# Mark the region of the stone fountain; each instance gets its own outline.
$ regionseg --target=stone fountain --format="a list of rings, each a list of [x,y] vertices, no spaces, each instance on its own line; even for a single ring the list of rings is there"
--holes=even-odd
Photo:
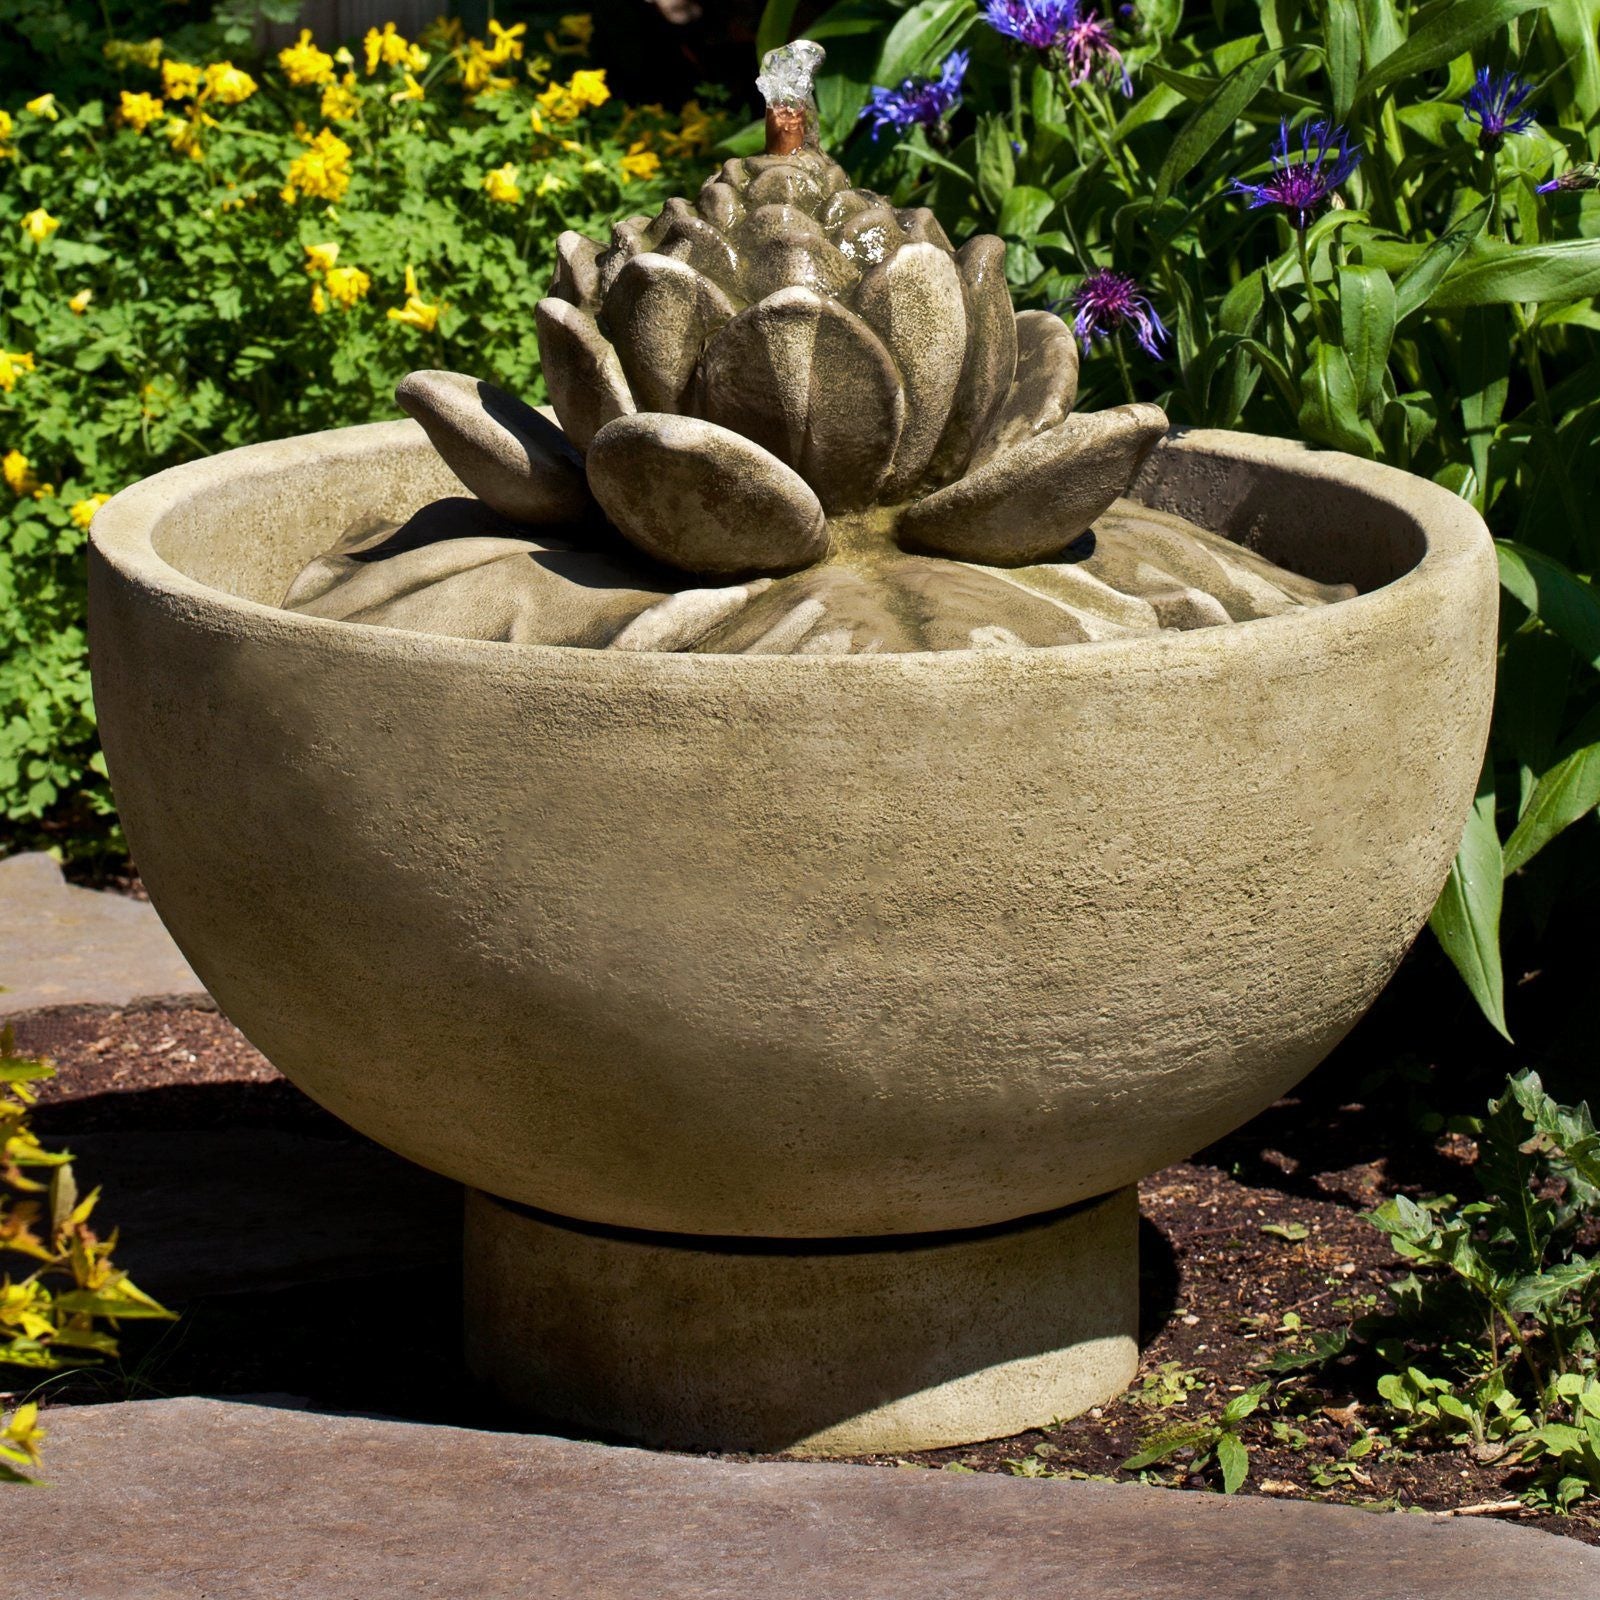
[[[806,96],[812,46],[769,62],[768,154],[725,164],[694,200],[619,222],[607,246],[565,235],[538,333],[555,419],[468,375],[417,372],[399,386],[410,420],[255,446],[165,472],[119,495],[94,522],[90,594],[97,708],[120,811],[153,901],[222,1008],[295,1083],[374,1139],[468,1186],[465,1340],[472,1369],[512,1406],[578,1430],[691,1449],[901,1451],[1005,1435],[1089,1408],[1125,1386],[1137,1366],[1137,1180],[1247,1120],[1317,1064],[1371,1004],[1425,920],[1460,839],[1488,730],[1496,624],[1496,565],[1482,521],[1445,490],[1371,463],[1244,435],[1172,431],[1156,406],[1077,413],[1077,346],[1053,313],[1012,311],[996,238],[953,249],[933,216],[860,190],[815,146]]]

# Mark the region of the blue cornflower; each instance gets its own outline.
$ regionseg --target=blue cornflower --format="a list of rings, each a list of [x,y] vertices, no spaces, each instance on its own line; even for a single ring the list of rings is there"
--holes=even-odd
[[[1473,87],[1461,103],[1468,121],[1476,122],[1480,129],[1479,144],[1488,149],[1496,149],[1507,135],[1525,133],[1536,124],[1536,116],[1520,109],[1533,93],[1533,87],[1511,72],[1496,74],[1486,67],[1479,70]]]
[[[1086,354],[1096,339],[1110,338],[1127,325],[1133,328],[1139,345],[1150,357],[1158,357],[1169,334],[1148,297],[1134,278],[1109,268],[1095,270],[1086,276],[1071,299],[1075,310],[1074,327]]]
[[[971,57],[968,51],[956,50],[944,60],[938,78],[908,77],[896,88],[873,87],[870,102],[861,115],[873,121],[873,140],[877,140],[886,127],[901,132],[918,125],[931,129],[939,127],[944,118],[961,103],[961,86]]]
[[[1351,150],[1346,130],[1323,119],[1303,125],[1298,156],[1291,151],[1291,136],[1287,121],[1281,124],[1280,135],[1273,152],[1273,172],[1263,184],[1250,184],[1235,179],[1232,190],[1249,197],[1250,209],[1277,205],[1284,210],[1294,228],[1303,233],[1311,224],[1318,210],[1332,198],[1336,190],[1349,178],[1362,158],[1359,150]]]
[[[1592,190],[1600,188],[1600,168],[1588,162],[1569,169],[1561,175],[1538,186],[1537,192],[1541,194]]]
[[[997,31],[1035,49],[1049,50],[1057,46],[1079,18],[1080,0],[985,0],[985,20]]]

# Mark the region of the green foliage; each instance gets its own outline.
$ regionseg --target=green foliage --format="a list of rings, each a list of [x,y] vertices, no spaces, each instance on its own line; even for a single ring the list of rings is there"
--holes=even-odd
[[[1216,1416],[1160,1426],[1142,1440],[1139,1450],[1122,1463],[1124,1470],[1140,1471],[1186,1454],[1185,1476],[1203,1475],[1214,1465],[1219,1472],[1225,1494],[1233,1494],[1247,1480],[1250,1465],[1248,1447],[1240,1434],[1241,1424],[1256,1411],[1270,1386],[1263,1382],[1230,1399]]]
[[[1561,1509],[1600,1491],[1600,1354],[1594,1323],[1600,1304],[1600,1261],[1579,1248],[1600,1222],[1600,1139],[1586,1105],[1561,1106],[1546,1093],[1536,1073],[1525,1072],[1509,1081],[1505,1092],[1475,1124],[1482,1198],[1462,1205],[1452,1196],[1420,1202],[1397,1195],[1369,1217],[1416,1271],[1392,1287],[1396,1313],[1359,1324],[1357,1330],[1393,1369],[1378,1380],[1378,1391],[1398,1420],[1400,1438],[1426,1435],[1469,1446],[1483,1460],[1509,1458],[1530,1468],[1529,1501]]]
[[[1581,186],[1541,196],[1538,185],[1600,158],[1600,0],[1339,0],[1147,0],[1115,36],[1134,82],[1126,100],[1112,64],[1075,84],[1058,57],[1012,46],[984,22],[976,0],[844,0],[808,31],[831,51],[819,99],[825,136],[862,181],[936,210],[954,237],[985,229],[1006,237],[1008,274],[1021,303],[1067,304],[1087,273],[1108,266],[1139,280],[1173,335],[1159,363],[1113,336],[1084,364],[1086,406],[1156,398],[1178,423],[1294,435],[1420,473],[1476,506],[1499,537],[1505,586],[1499,702],[1492,756],[1461,854],[1432,925],[1496,1029],[1507,1032],[1500,920],[1536,927],[1556,898],[1600,887],[1595,804],[1600,795],[1600,604],[1591,578],[1600,566],[1600,527],[1590,503],[1600,432],[1600,195]],[[1249,209],[1234,180],[1261,183],[1279,125],[1341,120],[1364,160],[1301,239],[1280,209]],[[932,71],[955,44],[972,51],[962,107],[946,125],[873,139],[856,117],[871,87]],[[1534,88],[1535,129],[1484,143],[1461,105],[1481,67],[1517,70]],[[780,34],[794,7],[772,0],[768,33]]]
[[[69,1153],[45,1149],[28,1122],[34,1099],[30,1085],[54,1075],[49,1063],[18,1055],[10,1027],[0,1030],[0,1266],[0,1363],[44,1372],[88,1365],[117,1354],[116,1330],[125,1319],[171,1318],[171,1314],[140,1290],[114,1262],[117,1234],[103,1239],[89,1226],[100,1191],[79,1197]],[[37,1462],[37,1407],[23,1405],[8,1417],[0,1414],[0,1482],[30,1482],[24,1469]],[[26,1267],[15,1279],[11,1271],[20,1262]]]
[[[0,461],[0,833],[68,822],[81,849],[105,840],[113,815],[96,741],[85,659],[84,530],[98,499],[160,468],[240,444],[397,415],[391,389],[413,367],[467,367],[535,399],[539,394],[533,308],[548,282],[556,236],[569,227],[600,235],[621,212],[658,209],[669,193],[699,186],[718,127],[695,103],[676,113],[619,105],[587,62],[585,18],[552,29],[541,56],[516,28],[479,41],[440,25],[421,44],[375,33],[347,59],[293,52],[230,78],[218,61],[186,91],[171,46],[118,45],[116,95],[10,110],[0,132]]]

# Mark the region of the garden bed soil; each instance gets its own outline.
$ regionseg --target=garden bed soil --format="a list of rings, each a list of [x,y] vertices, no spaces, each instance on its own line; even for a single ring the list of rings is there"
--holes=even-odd
[[[1437,1130],[1435,1102],[1482,1106],[1470,1082],[1445,1085],[1423,1058],[1408,1054],[1405,1020],[1388,1000],[1308,1083],[1229,1138],[1141,1183],[1143,1307],[1140,1374],[1126,1395],[1067,1424],[990,1443],[898,1459],[867,1457],[875,1465],[1129,1480],[1121,1465],[1155,1428],[1214,1415],[1229,1398],[1262,1380],[1261,1362],[1378,1305],[1401,1264],[1361,1214],[1394,1191],[1438,1193],[1470,1185],[1471,1140]],[[49,1379],[40,1397],[49,1405],[164,1394],[290,1393],[330,1408],[488,1427],[507,1425],[474,1396],[456,1361],[456,1262],[447,1259],[428,1269],[192,1300],[177,1323],[127,1325],[117,1367]],[[288,1130],[356,1144],[357,1137],[291,1086],[215,1010],[158,1004],[142,1008],[64,1007],[14,1018],[20,1047],[55,1058],[60,1076],[40,1087],[39,1129],[56,1143],[93,1131],[207,1128]],[[1386,1434],[1381,1409],[1367,1404],[1375,1373],[1335,1368],[1316,1379],[1291,1382],[1243,1425],[1251,1471],[1242,1493],[1459,1515],[1492,1515],[1600,1545],[1600,1515],[1540,1516],[1520,1507],[1516,1471],[1454,1449],[1403,1450]],[[1171,1461],[1145,1472],[1145,1481],[1214,1491],[1215,1470],[1194,1477]],[[1436,975],[1412,973],[1400,986],[1426,998]],[[1506,1061],[1485,1063],[1487,1086],[1503,1080]],[[1348,1455],[1371,1431],[1377,1435],[1365,1454]],[[104,1198],[106,1220],[115,1221],[116,1193]],[[1451,998],[1463,1027],[1480,1026]]]

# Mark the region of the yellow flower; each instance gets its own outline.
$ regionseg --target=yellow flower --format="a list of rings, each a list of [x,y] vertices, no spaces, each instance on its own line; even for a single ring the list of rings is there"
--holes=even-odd
[[[174,118],[169,121],[166,132],[173,151],[198,161],[202,159],[203,154],[200,136],[205,129],[215,129],[221,125],[217,120],[201,110],[197,102],[188,118]]]
[[[22,218],[20,224],[25,234],[36,243],[42,243],[60,227],[59,219],[50,216],[42,206],[31,211]]]
[[[546,173],[540,179],[535,191],[537,196],[544,197],[560,192],[567,186],[559,177],[551,173]]]
[[[605,69],[580,69],[574,73],[568,86],[570,94],[581,104],[598,108],[609,100],[610,92],[606,84]]]
[[[14,130],[14,122],[10,114],[4,110],[0,108],[0,157],[8,156],[12,153],[9,148],[5,146],[4,141],[11,136]]]
[[[192,99],[200,92],[201,70],[198,66],[168,60],[162,62],[161,68],[164,97],[171,99]]]
[[[404,101],[421,101],[425,99],[425,90],[412,72],[406,71],[403,76],[405,86],[402,90],[392,93],[389,97],[391,104],[398,104]]]
[[[495,68],[501,61],[477,40],[468,40],[465,56],[456,56],[463,86],[468,95],[508,90],[512,87],[512,79],[495,73]]]
[[[60,118],[53,93],[45,93],[25,102],[25,109],[34,115],[54,121]]]
[[[347,310],[366,296],[371,286],[371,278],[364,270],[352,267],[332,267],[326,272],[325,281],[328,294],[336,304]]]
[[[661,164],[659,156],[647,148],[648,139],[640,139],[632,144],[619,162],[625,182],[633,178],[647,179],[656,175],[659,171]]]
[[[80,528],[87,530],[99,508],[112,498],[108,493],[97,493],[87,498],[76,502],[69,509],[69,515],[73,523]]]
[[[327,128],[323,128],[310,142],[307,150],[291,162],[281,196],[286,203],[293,204],[299,196],[336,202],[344,196],[351,181],[349,167],[351,147]]]
[[[419,72],[425,69],[430,59],[428,53],[399,34],[394,23],[390,22],[385,24],[381,32],[375,28],[369,29],[363,40],[367,76],[373,75],[380,64],[407,68],[413,72]]]
[[[118,118],[125,125],[140,133],[164,115],[164,100],[143,92],[131,92],[124,90],[120,95]]]
[[[525,71],[529,79],[535,84],[542,84],[547,80],[553,65],[549,57],[541,54],[528,59],[525,64]]]
[[[320,316],[325,313],[327,306],[327,299],[323,287],[319,284],[314,286],[310,302],[313,313]]]
[[[106,60],[119,68],[139,67],[153,72],[159,68],[163,43],[161,38],[152,38],[141,42],[116,39],[109,39],[103,47],[102,53]]]
[[[532,132],[536,135],[543,135],[546,131],[545,125],[539,110],[536,106],[530,110],[530,121]]]
[[[333,56],[315,46],[311,29],[302,29],[297,42],[279,52],[278,62],[291,86],[300,87],[332,84],[335,74]]]
[[[6,483],[16,495],[37,494],[41,486],[27,458],[13,447],[0,461],[0,472]]]
[[[236,67],[230,61],[208,64],[204,70],[206,88],[210,96],[225,105],[236,105],[249,98],[257,89],[256,81],[247,73]]]
[[[586,49],[591,45],[594,31],[594,23],[591,14],[566,14],[559,19],[559,31],[562,36],[571,39],[578,45]]]
[[[354,73],[347,73],[341,83],[330,85],[324,90],[321,101],[321,114],[326,121],[353,121],[360,113],[360,101],[355,87],[357,82]]]
[[[0,1429],[0,1455],[9,1458],[13,1463],[37,1465],[40,1459],[40,1447],[47,1434],[37,1426],[39,1407],[34,1403],[29,1403],[17,1407]],[[47,1320],[43,1331],[51,1331],[51,1325]]]
[[[582,114],[583,106],[565,85],[553,84],[537,96],[538,103],[554,122],[570,121]]]
[[[390,320],[407,324],[423,332],[431,332],[436,327],[442,308],[441,304],[424,302],[420,297],[414,267],[407,265],[405,275],[406,302],[403,308],[388,308],[387,315]]]
[[[492,18],[487,25],[494,42],[488,52],[496,64],[522,59],[524,49],[523,38],[527,31],[527,23],[520,22],[507,29]]]
[[[523,192],[518,185],[519,168],[515,163],[507,162],[502,166],[487,173],[482,182],[482,186],[492,202],[509,205],[519,204],[523,198]]]
[[[340,244],[334,240],[322,243],[305,245],[304,249],[308,258],[305,270],[312,276],[329,271],[336,265],[341,249]]]
[[[36,369],[33,353],[7,352],[0,348],[0,390],[11,392],[15,388],[18,376],[23,373],[33,373]]]
[[[714,141],[715,131],[710,117],[697,100],[690,100],[682,107],[680,128],[676,130],[663,130],[662,139],[670,153],[684,155],[704,154]]]
[[[449,48],[460,43],[465,35],[464,25],[459,18],[440,15],[424,29],[420,37],[426,43],[440,47]]]
[[[86,312],[93,298],[93,291],[87,287],[79,290],[69,298],[68,305],[74,314],[80,316]]]

